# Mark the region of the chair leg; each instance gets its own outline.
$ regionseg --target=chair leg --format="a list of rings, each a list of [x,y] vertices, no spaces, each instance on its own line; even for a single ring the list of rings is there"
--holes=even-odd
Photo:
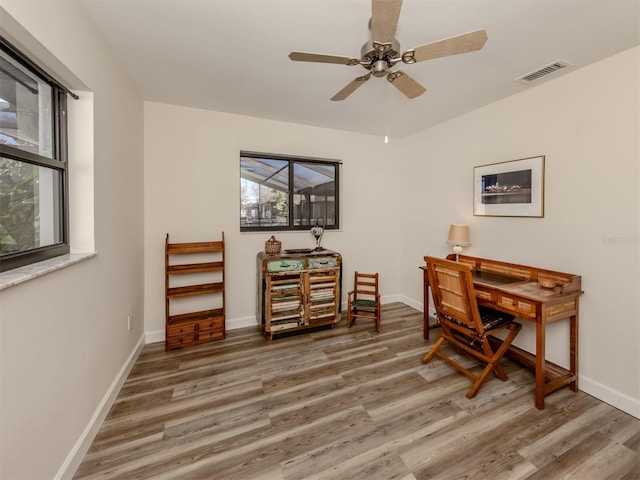
[[[508,377],[502,368],[499,363],[514,339],[522,327],[522,325],[516,322],[515,322],[506,327],[511,331],[507,336],[502,342],[500,346],[496,351],[494,356],[495,360],[494,370],[496,374],[501,380],[506,381]],[[498,374],[503,373],[504,378]]]
[[[442,336],[436,341],[436,342],[430,350],[426,353],[422,359],[422,363],[425,364],[429,362],[437,352],[438,350],[445,340]]]
[[[466,397],[470,399],[474,397],[482,384],[494,368],[492,364],[487,364],[483,371],[477,378],[472,386],[468,392],[467,391]]]
[[[502,357],[521,328],[521,325],[517,323],[512,323],[508,328],[510,332],[497,350],[493,352],[487,339],[483,339],[483,350],[485,351],[485,355],[490,358],[486,366],[482,372],[477,378],[473,385],[466,395],[469,399],[474,397],[482,384],[493,370],[502,381],[506,381],[508,378],[504,370],[500,364]]]
[[[493,371],[502,381],[506,381],[508,378],[502,367],[499,362],[500,362],[502,355],[497,353],[495,353],[492,357],[490,362],[487,363],[485,367],[481,373],[476,379],[473,385],[467,393],[466,397],[470,399],[474,397],[479,389],[486,379],[491,373]]]
[[[494,372],[497,377],[502,381],[507,381],[508,379],[507,375],[500,363],[502,355],[498,357],[499,351],[494,352],[490,344],[489,340],[485,337],[482,341],[483,351],[486,358],[490,359],[487,365],[491,365]],[[498,360],[494,361],[495,358],[498,358]]]

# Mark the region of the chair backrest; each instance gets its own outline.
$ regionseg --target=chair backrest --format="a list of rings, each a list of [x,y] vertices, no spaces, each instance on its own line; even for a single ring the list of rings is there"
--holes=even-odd
[[[372,274],[364,273],[360,273],[356,271],[354,277],[354,285],[353,290],[355,294],[355,298],[361,298],[362,295],[367,299],[375,300],[379,293],[378,286],[378,273]]]
[[[439,315],[441,321],[446,321],[447,316],[452,318],[457,322],[481,333],[485,332],[479,313],[471,271],[473,267],[469,265],[449,260],[433,257],[425,257],[429,282],[436,311]]]

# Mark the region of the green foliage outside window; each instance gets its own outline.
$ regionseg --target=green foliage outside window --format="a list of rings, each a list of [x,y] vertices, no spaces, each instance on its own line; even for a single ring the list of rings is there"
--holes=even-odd
[[[4,158],[0,158],[0,254],[5,254],[37,247],[38,231],[38,167],[33,165]]]

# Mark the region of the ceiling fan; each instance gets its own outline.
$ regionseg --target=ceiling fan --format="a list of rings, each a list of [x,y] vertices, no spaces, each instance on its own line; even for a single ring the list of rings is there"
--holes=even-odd
[[[344,100],[372,76],[377,77],[386,76],[388,81],[410,99],[420,96],[427,90],[402,70],[391,70],[399,61],[407,64],[480,50],[487,40],[487,33],[482,29],[452,37],[410,49],[401,54],[399,42],[394,38],[403,0],[372,0],[372,15],[369,26],[372,39],[362,46],[360,59],[351,57],[292,51],[288,57],[294,61],[316,62],[349,65],[360,65],[370,71],[364,75],[357,77],[330,99],[334,101]]]

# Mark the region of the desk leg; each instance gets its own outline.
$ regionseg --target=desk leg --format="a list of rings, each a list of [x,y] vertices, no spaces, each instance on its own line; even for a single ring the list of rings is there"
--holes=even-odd
[[[578,374],[577,376],[578,368],[578,314],[570,317],[570,370],[574,380],[568,384],[573,392],[578,392]]]
[[[429,308],[428,275],[427,270],[423,268],[423,337],[425,340],[429,340]]]
[[[545,334],[545,322],[543,318],[541,321],[536,322],[536,357],[535,361],[536,365],[535,372],[536,381],[535,392],[535,405],[537,409],[544,410],[546,362],[545,359],[546,355],[545,348],[546,343]]]

